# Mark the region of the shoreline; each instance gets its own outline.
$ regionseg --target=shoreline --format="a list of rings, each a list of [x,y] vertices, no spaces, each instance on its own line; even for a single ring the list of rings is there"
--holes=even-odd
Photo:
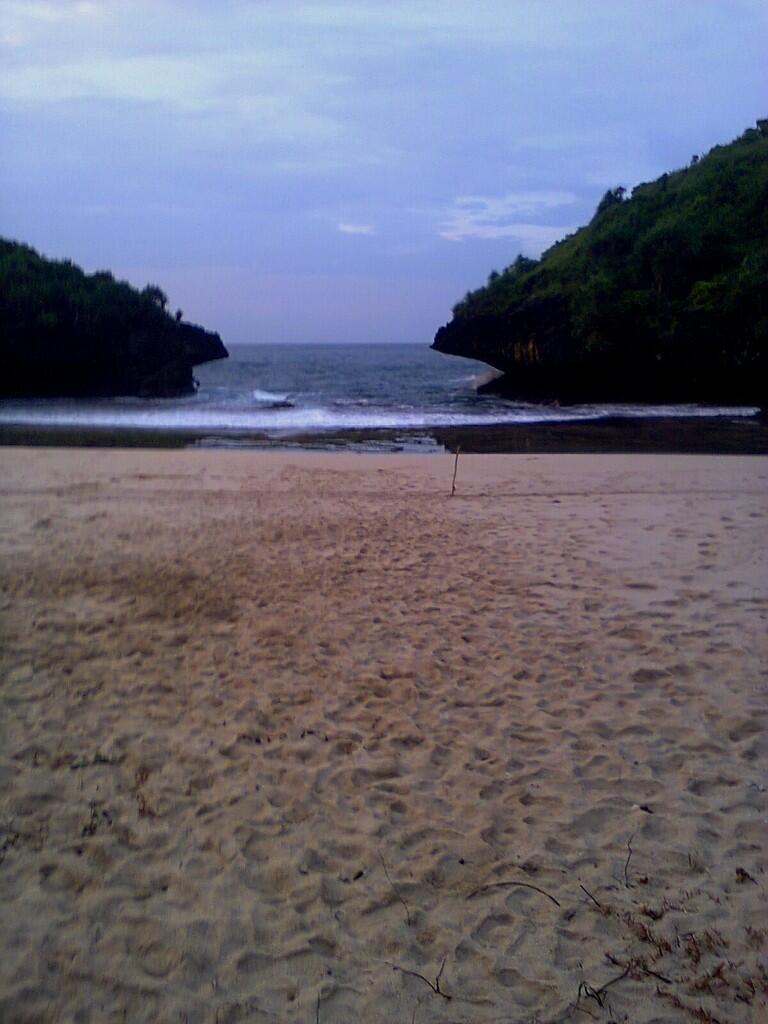
[[[428,453],[455,452],[459,446],[463,453],[530,453],[648,453],[768,455],[768,419],[761,417],[723,417],[628,418],[614,417],[593,420],[410,429],[380,429],[271,433],[233,431],[140,429],[124,428],[0,425],[0,446],[46,447],[193,448],[214,449],[227,447],[258,450],[292,450],[423,451]]]

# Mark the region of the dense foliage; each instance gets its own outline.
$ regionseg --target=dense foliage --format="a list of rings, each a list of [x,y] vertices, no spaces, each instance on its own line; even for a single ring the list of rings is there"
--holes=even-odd
[[[606,192],[590,224],[554,245],[537,261],[521,257],[455,306],[451,323],[436,335],[436,349],[479,358],[506,371],[506,390],[525,397],[580,398],[623,398],[764,401],[768,344],[768,121],[760,121],[737,140],[693,159],[688,167],[635,187],[629,196],[622,187]]]
[[[192,365],[227,355],[219,337],[182,321],[181,310],[174,317],[167,311],[167,298],[159,287],[150,285],[140,291],[105,271],[87,275],[70,261],[45,260],[32,247],[0,238],[0,394],[78,395],[91,394],[178,394],[193,388]]]

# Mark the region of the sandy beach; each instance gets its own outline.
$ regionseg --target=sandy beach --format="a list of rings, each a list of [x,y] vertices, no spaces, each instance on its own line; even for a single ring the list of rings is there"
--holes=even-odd
[[[0,1022],[405,1022],[763,1022],[768,1020],[768,458],[635,455],[472,455],[459,458],[456,495],[450,496],[454,457],[248,452],[0,449]]]

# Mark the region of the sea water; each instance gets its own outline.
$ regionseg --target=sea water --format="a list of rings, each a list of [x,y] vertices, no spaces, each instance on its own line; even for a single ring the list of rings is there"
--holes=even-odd
[[[752,415],[756,410],[692,406],[588,405],[561,407],[520,403],[477,391],[478,385],[494,376],[487,364],[437,353],[426,346],[397,344],[351,345],[271,345],[231,346],[229,359],[204,364],[194,370],[200,386],[194,395],[173,399],[123,398],[101,399],[33,399],[0,401],[0,426],[169,432],[190,438],[189,443],[216,446],[289,444],[321,448],[332,437],[334,446],[434,449],[433,429],[596,420],[609,417],[684,417]]]

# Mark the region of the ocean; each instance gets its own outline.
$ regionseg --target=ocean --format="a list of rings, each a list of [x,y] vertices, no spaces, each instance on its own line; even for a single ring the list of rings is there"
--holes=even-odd
[[[438,451],[453,446],[445,440],[467,432],[482,433],[502,428],[639,419],[736,419],[755,414],[756,409],[679,406],[587,405],[562,407],[527,404],[477,393],[477,387],[494,373],[483,363],[437,353],[426,346],[394,344],[360,345],[271,345],[231,346],[229,359],[202,365],[195,370],[200,387],[195,395],[174,399],[115,398],[111,399],[29,399],[0,401],[0,430],[68,431],[78,437],[106,431],[140,444],[143,438],[162,436],[167,442],[209,447],[289,447],[376,450]]]

